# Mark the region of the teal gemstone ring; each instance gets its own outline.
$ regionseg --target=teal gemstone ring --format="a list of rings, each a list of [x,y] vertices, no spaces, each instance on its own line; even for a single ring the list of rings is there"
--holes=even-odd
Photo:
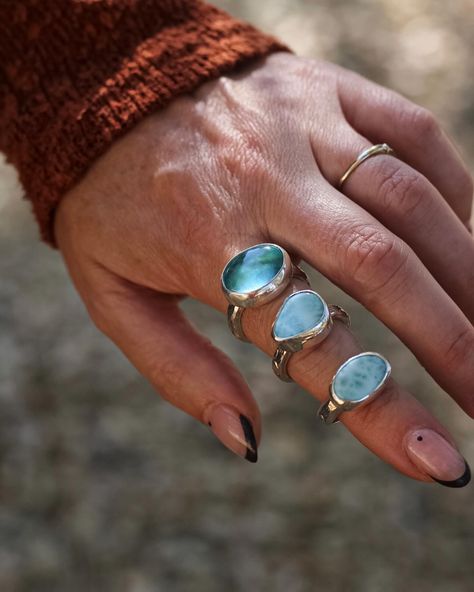
[[[332,328],[334,319],[343,322],[346,326],[350,326],[350,318],[346,311],[337,305],[327,305],[321,296],[311,289],[294,292],[288,296],[283,303],[278,312],[272,327],[272,336],[277,344],[277,348],[274,354],[272,362],[272,368],[277,377],[286,382],[291,382],[292,380],[288,373],[288,364],[292,355],[306,347],[314,346],[322,342],[329,334]]]
[[[243,341],[247,341],[242,326],[242,316],[245,309],[262,305],[276,298],[289,284],[292,278],[298,277],[309,283],[306,275],[299,267],[292,263],[290,256],[282,247],[271,243],[262,243],[248,248],[238,253],[228,261],[221,275],[221,287],[229,303],[227,314],[229,327],[234,336]]]
[[[381,393],[391,373],[391,366],[387,359],[377,352],[364,352],[348,359],[340,366],[333,378],[330,387],[330,395],[328,400],[319,407],[318,414],[323,423],[330,424],[339,421],[338,417],[342,412],[349,411],[367,404]]]

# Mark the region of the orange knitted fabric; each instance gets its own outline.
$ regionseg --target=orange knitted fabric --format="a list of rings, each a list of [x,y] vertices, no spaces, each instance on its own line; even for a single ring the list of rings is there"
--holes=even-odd
[[[0,0],[0,148],[17,168],[27,196],[31,201],[44,239],[54,246],[53,225],[54,210],[62,195],[78,181],[92,163],[114,140],[146,115],[165,105],[179,94],[191,91],[203,82],[258,56],[287,48],[274,39],[217,9],[198,0]]]

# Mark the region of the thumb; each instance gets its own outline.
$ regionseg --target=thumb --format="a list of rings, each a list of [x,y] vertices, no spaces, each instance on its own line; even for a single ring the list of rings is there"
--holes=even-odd
[[[233,452],[251,462],[257,462],[257,445],[261,431],[260,414],[256,403],[246,383],[229,358],[195,330],[178,306],[179,297],[164,294],[127,282],[116,276],[110,277],[106,281],[115,283],[114,289],[109,289],[88,308],[91,315],[98,328],[113,340],[131,362],[151,383],[164,399],[200,421],[208,425],[217,438]]]

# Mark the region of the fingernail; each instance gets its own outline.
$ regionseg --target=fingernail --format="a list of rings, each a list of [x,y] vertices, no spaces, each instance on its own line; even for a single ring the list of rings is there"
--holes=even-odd
[[[218,405],[213,407],[208,418],[208,424],[215,435],[224,445],[238,455],[253,463],[257,462],[257,444],[252,424],[248,418],[229,405]]]
[[[407,435],[405,442],[405,447],[407,454],[413,463],[423,472],[427,474],[433,479],[444,486],[457,488],[462,487],[468,484],[471,478],[470,468],[463,456],[444,438],[438,433],[430,429],[418,429]]]

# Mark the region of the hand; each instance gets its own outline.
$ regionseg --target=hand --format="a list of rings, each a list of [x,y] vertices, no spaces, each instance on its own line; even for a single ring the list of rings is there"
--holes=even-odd
[[[95,324],[117,344],[164,398],[210,427],[228,447],[254,461],[261,428],[258,406],[232,362],[193,329],[177,307],[181,296],[191,296],[225,313],[227,303],[220,288],[220,274],[228,259],[242,249],[261,242],[275,242],[310,264],[368,308],[408,346],[434,378],[470,416],[474,416],[474,241],[466,227],[470,217],[473,188],[470,175],[431,113],[388,90],[335,65],[282,53],[271,56],[242,71],[206,84],[193,94],[176,99],[169,107],[145,119],[97,161],[82,181],[61,201],[56,218],[56,237],[70,272]],[[464,461],[445,441],[454,442],[447,430],[409,393],[391,378],[382,394],[368,406],[341,415],[342,422],[363,444],[406,475],[421,480],[455,481],[464,472]],[[318,400],[325,400],[329,383],[339,364],[362,350],[353,334],[338,322],[323,344],[292,356],[289,368],[292,377]],[[244,331],[258,347],[272,355],[271,325],[284,295],[262,307],[245,311]],[[382,155],[369,159],[344,184],[344,194],[335,189],[339,177],[361,150],[379,141],[391,144],[400,159]]]

